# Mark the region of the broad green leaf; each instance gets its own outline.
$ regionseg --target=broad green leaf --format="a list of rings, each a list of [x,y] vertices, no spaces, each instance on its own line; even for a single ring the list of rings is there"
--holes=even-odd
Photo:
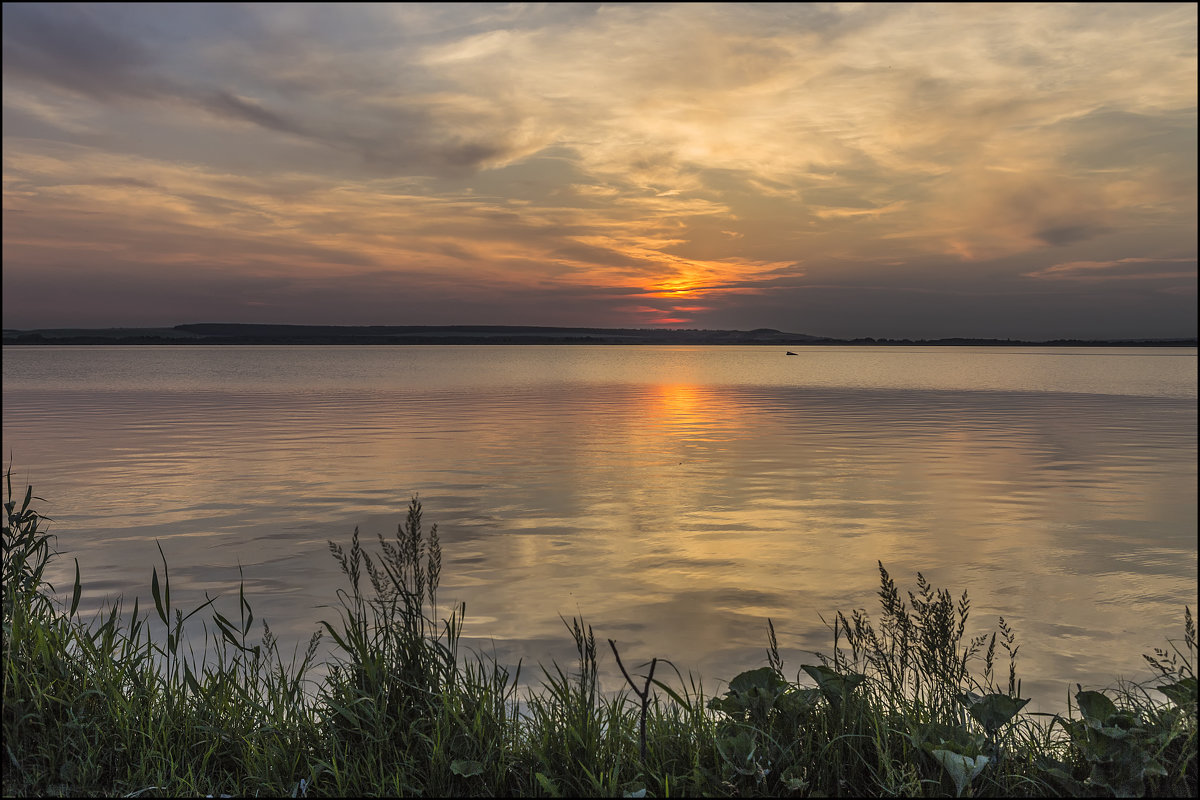
[[[1115,762],[1127,762],[1142,757],[1136,738],[1129,736],[1129,732],[1122,729],[1109,727],[1093,728],[1086,727],[1086,723],[1082,723],[1083,736],[1075,738],[1075,744],[1080,750],[1086,761],[1093,764]]]
[[[1035,764],[1042,774],[1050,777],[1061,784],[1067,789],[1070,796],[1078,796],[1082,790],[1082,783],[1075,779],[1071,771],[1071,766],[1065,762],[1044,755],[1036,757]]]
[[[1096,733],[1113,740],[1123,740],[1131,734],[1129,729],[1112,726],[1103,726],[1093,729]]]
[[[771,667],[764,667],[758,669],[744,672],[735,677],[729,684],[730,691],[741,694],[745,694],[756,688],[775,693],[782,688],[786,688],[787,684]]]
[[[843,675],[825,666],[802,665],[802,669],[810,675],[817,683],[819,688],[826,697],[834,701],[841,701],[866,679],[866,675],[851,672]]]
[[[721,698],[715,697],[710,699],[707,705],[709,709],[723,712],[732,716],[745,712],[748,706],[742,699],[732,695]]]
[[[1014,718],[1017,714],[1030,700],[1014,698],[1006,694],[994,693],[977,699],[968,706],[968,713],[990,733],[994,733]]]
[[[747,769],[747,765],[752,765],[757,747],[752,735],[745,731],[740,731],[737,735],[720,737],[715,742],[718,752],[728,764],[741,774],[746,775],[756,774],[754,769]]]
[[[986,756],[970,757],[947,750],[940,749],[931,751],[932,756],[939,761],[950,775],[956,786],[956,796],[961,797],[964,790],[970,783],[986,766],[990,759]]]
[[[756,716],[768,715],[778,699],[788,689],[789,684],[772,669],[767,667],[740,673],[730,682],[729,690],[723,698],[712,698],[707,705],[711,709],[721,711],[732,716],[748,712]]]
[[[921,724],[912,722],[907,737],[915,746],[919,746],[930,752],[935,749],[946,749],[963,754],[976,755],[981,752],[986,743],[985,737],[981,734],[973,733],[963,726],[936,722]]]
[[[1123,759],[1119,761],[1095,763],[1086,783],[1106,789],[1117,797],[1141,797],[1145,795],[1144,769],[1140,763],[1136,763],[1131,759]]]
[[[816,688],[794,688],[777,698],[775,706],[785,713],[796,714],[815,705],[822,695],[820,690]]]
[[[1076,700],[1080,711],[1091,727],[1098,727],[1102,725],[1118,712],[1114,703],[1101,692],[1084,690],[1076,693]]]

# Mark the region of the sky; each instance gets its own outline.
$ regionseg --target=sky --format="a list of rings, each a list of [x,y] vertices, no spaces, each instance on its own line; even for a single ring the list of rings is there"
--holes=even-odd
[[[469,324],[780,330],[833,337],[1153,338],[1197,335],[1197,4],[263,4],[3,4],[3,324],[5,328],[160,326],[199,322],[389,325]]]

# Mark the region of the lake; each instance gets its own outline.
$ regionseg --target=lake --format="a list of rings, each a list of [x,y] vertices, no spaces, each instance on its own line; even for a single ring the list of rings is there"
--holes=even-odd
[[[544,664],[571,664],[574,645],[560,617],[583,616],[599,640],[616,639],[627,665],[661,657],[702,676],[710,692],[742,670],[766,665],[767,619],[773,620],[789,675],[833,645],[821,618],[861,606],[877,617],[878,560],[906,590],[920,570],[933,584],[972,596],[972,633],[993,629],[1000,614],[1015,628],[1021,646],[1018,672],[1033,708],[1059,709],[1077,681],[1094,689],[1150,676],[1140,656],[1182,635],[1184,605],[1195,610],[1197,595],[1197,352],[1195,348],[803,347],[790,357],[779,347],[551,346],[253,347],[40,347],[3,349],[3,448],[16,488],[32,483],[64,555],[50,577],[68,589],[78,557],[89,610],[121,595],[147,608],[159,541],[168,560],[175,604],[187,609],[218,593],[226,613],[235,613],[240,566],[256,614],[285,642],[303,641],[332,610],[342,580],[326,542],[348,543],[356,525],[369,545],[396,530],[411,497],[420,494],[426,525],[438,523],[444,557],[439,603],[466,602],[466,641],[507,663]],[[624,683],[606,648],[600,657],[603,682],[614,689]]]

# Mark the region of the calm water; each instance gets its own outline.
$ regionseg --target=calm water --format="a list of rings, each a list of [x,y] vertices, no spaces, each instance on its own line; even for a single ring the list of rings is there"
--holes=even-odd
[[[81,562],[86,605],[139,594],[144,608],[160,541],[180,606],[218,592],[235,603],[239,564],[256,611],[284,639],[307,639],[342,584],[326,540],[346,543],[356,525],[368,536],[393,533],[411,497],[419,492],[427,523],[439,523],[445,559],[440,600],[467,602],[467,637],[506,663],[570,662],[573,646],[560,618],[583,614],[600,639],[614,638],[630,662],[663,656],[704,676],[707,687],[765,662],[766,619],[773,619],[790,673],[832,644],[820,617],[859,606],[875,612],[879,560],[906,589],[919,569],[936,585],[970,592],[977,631],[1003,615],[1018,631],[1025,691],[1042,708],[1058,707],[1075,681],[1094,686],[1148,676],[1139,655],[1182,635],[1182,610],[1197,599],[1197,361],[1195,349],[803,348],[792,358],[776,347],[4,347],[3,448],[19,482],[43,496],[62,550]],[[54,577],[68,586],[74,570],[68,558]],[[622,683],[609,657],[601,663],[612,686]]]

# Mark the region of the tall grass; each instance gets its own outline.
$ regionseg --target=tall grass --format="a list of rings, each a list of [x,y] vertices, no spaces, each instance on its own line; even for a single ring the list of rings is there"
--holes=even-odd
[[[519,692],[521,665],[511,673],[493,659],[460,647],[466,608],[456,605],[438,614],[441,550],[436,525],[426,532],[415,497],[396,533],[368,553],[355,530],[348,547],[329,543],[346,583],[305,650],[286,657],[240,588],[234,613],[223,613],[214,597],[187,611],[174,605],[166,556],[150,577],[154,609],[111,607],[87,621],[77,613],[82,584],[77,563],[70,604],[60,604],[44,573],[57,554],[31,489],[14,498],[9,473],[4,536],[4,795],[228,795],[729,796],[1196,795],[1196,633],[1190,609],[1184,610],[1184,637],[1145,657],[1156,678],[1102,693],[1080,689],[1066,715],[1035,715],[1023,711],[1016,635],[1002,618],[993,632],[970,633],[970,598],[931,586],[919,573],[915,590],[902,593],[881,563],[878,618],[861,609],[832,616],[833,649],[788,677],[769,621],[766,665],[734,677],[717,695],[661,657],[628,671],[615,642],[610,662],[590,626],[577,617],[564,622],[578,654],[574,666],[543,665],[537,687]],[[600,691],[600,673],[620,669],[632,689],[613,694]],[[335,650],[321,679],[311,677],[321,636],[328,636]],[[186,632],[193,617],[204,622],[198,654]]]

